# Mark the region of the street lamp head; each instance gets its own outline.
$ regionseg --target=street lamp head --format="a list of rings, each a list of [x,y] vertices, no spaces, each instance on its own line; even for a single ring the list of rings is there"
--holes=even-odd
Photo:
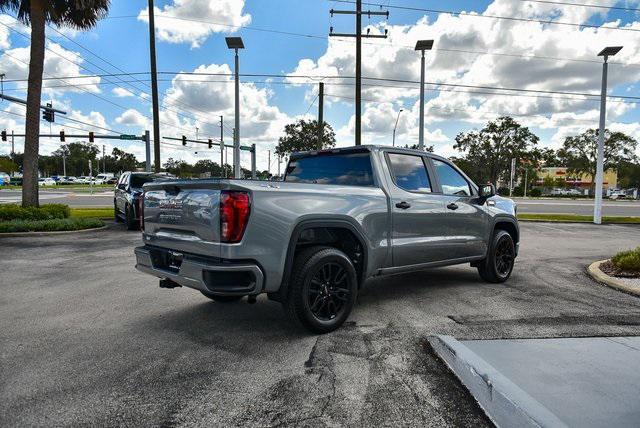
[[[404,110],[402,107],[400,110],[399,108],[399,112],[403,112]]]
[[[434,42],[434,40],[418,40],[415,47],[415,50],[419,51],[430,50],[432,49]]]
[[[243,41],[241,37],[226,37],[225,39],[227,45],[229,49],[244,49],[245,47],[243,43]]]
[[[621,46],[611,46],[603,49],[598,55],[599,56],[613,56],[617,54],[623,47]]]

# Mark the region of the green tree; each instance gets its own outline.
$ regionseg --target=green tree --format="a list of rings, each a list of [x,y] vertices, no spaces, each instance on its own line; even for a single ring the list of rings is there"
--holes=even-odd
[[[417,150],[419,149],[419,145],[417,144],[413,144],[410,146],[406,144],[405,144],[404,148],[413,149],[413,150]],[[430,146],[425,146],[424,149],[425,152],[433,153],[434,151],[434,146],[432,145]]]
[[[579,176],[583,174],[589,174],[592,178],[591,190],[594,191],[597,165],[597,151],[599,130],[590,129],[577,136],[566,137],[562,147],[558,152],[558,157],[568,169],[569,174]],[[621,132],[612,132],[606,129],[604,139],[604,171],[611,169],[617,169],[623,162],[633,162],[637,159],[635,152],[638,142],[634,139]]]
[[[3,172],[8,173],[17,172],[18,170],[18,165],[8,156],[3,156],[0,156],[0,171]]]
[[[640,164],[631,162],[622,162],[618,169],[618,183],[621,188],[640,188]]]
[[[89,169],[88,162],[91,161],[95,165],[96,158],[100,151],[97,145],[93,143],[79,142],[73,142],[61,146],[60,148],[52,153],[52,157],[59,158],[59,167],[58,171],[62,174],[62,161],[63,153],[66,157],[66,170],[68,175],[79,176],[88,175]],[[97,173],[97,168],[93,170]]]
[[[275,150],[276,155],[282,156],[286,156],[294,152],[325,149],[335,147],[335,134],[331,126],[325,122],[322,142],[318,138],[318,120],[308,120],[301,119],[296,122],[285,126],[285,135],[279,138],[279,142]]]
[[[520,165],[522,161],[538,163],[541,155],[540,151],[536,148],[539,138],[526,127],[522,126],[511,117],[501,117],[494,121],[490,121],[481,131],[471,131],[459,134],[456,138],[455,149],[466,153],[466,161],[476,166],[474,172],[476,176],[470,175],[477,182],[491,182],[498,186],[498,180],[508,180],[510,172],[512,159],[516,158],[516,165]]]
[[[31,38],[25,128],[25,135],[22,198],[22,206],[38,206],[39,202],[38,193],[38,169],[41,95],[45,48],[45,28],[48,23],[60,27],[68,27],[80,30],[86,30],[95,26],[98,20],[107,15],[110,0],[0,0],[0,11],[5,12],[15,13],[18,20],[27,25],[31,25]]]

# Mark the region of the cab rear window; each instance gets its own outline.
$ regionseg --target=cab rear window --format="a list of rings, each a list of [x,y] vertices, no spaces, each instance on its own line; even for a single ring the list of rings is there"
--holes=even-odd
[[[373,186],[374,182],[370,156],[370,152],[359,152],[357,153],[331,153],[314,155],[295,159],[289,162],[286,173],[285,181],[289,182],[323,184],[347,185],[362,186]]]

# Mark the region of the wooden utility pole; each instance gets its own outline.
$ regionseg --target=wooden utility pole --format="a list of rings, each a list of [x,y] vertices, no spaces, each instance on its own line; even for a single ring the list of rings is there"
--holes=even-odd
[[[155,172],[160,172],[161,165],[160,154],[160,136],[159,113],[158,91],[157,78],[156,52],[155,43],[154,3],[153,0],[148,0],[149,26],[149,33],[151,78],[153,121],[154,157]]]
[[[389,15],[389,11],[362,11],[362,0],[356,0],[356,11],[344,10],[337,10],[331,9],[330,13],[332,17],[336,14],[356,15],[356,34],[344,33],[333,33],[333,27],[330,28],[330,36],[339,37],[356,37],[355,92],[355,145],[361,145],[361,118],[362,114],[361,109],[361,58],[362,38],[387,38],[387,29],[384,35],[371,35],[368,30],[366,35],[362,35],[361,19],[363,14],[369,17],[374,16],[384,16],[388,19]]]
[[[324,128],[323,109],[324,87],[324,83],[320,81],[319,86],[319,93],[318,97],[319,101],[318,114],[318,144],[319,142],[318,148],[322,148],[323,134]]]
[[[224,137],[223,128],[224,124],[223,120],[223,116],[221,114],[220,119],[220,152],[221,159],[220,157],[221,163],[220,162],[221,170],[221,177],[225,177],[225,165],[224,156],[225,152]]]

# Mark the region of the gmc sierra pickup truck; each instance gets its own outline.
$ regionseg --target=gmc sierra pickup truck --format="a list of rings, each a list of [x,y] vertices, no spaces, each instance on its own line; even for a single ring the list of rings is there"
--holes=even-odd
[[[160,278],[160,286],[166,288],[183,286],[193,288],[217,302],[232,302],[247,296],[250,303],[255,301],[257,294],[266,293],[268,298],[281,302],[290,318],[317,334],[337,329],[350,315],[359,290],[369,278],[415,271],[433,267],[467,263],[477,268],[484,281],[505,282],[511,274],[519,245],[519,229],[514,201],[496,196],[493,185],[477,186],[452,163],[441,157],[420,151],[379,146],[358,146],[292,154],[282,182],[226,179],[179,180],[145,184],[140,209],[144,245],[136,248],[137,269]]]

